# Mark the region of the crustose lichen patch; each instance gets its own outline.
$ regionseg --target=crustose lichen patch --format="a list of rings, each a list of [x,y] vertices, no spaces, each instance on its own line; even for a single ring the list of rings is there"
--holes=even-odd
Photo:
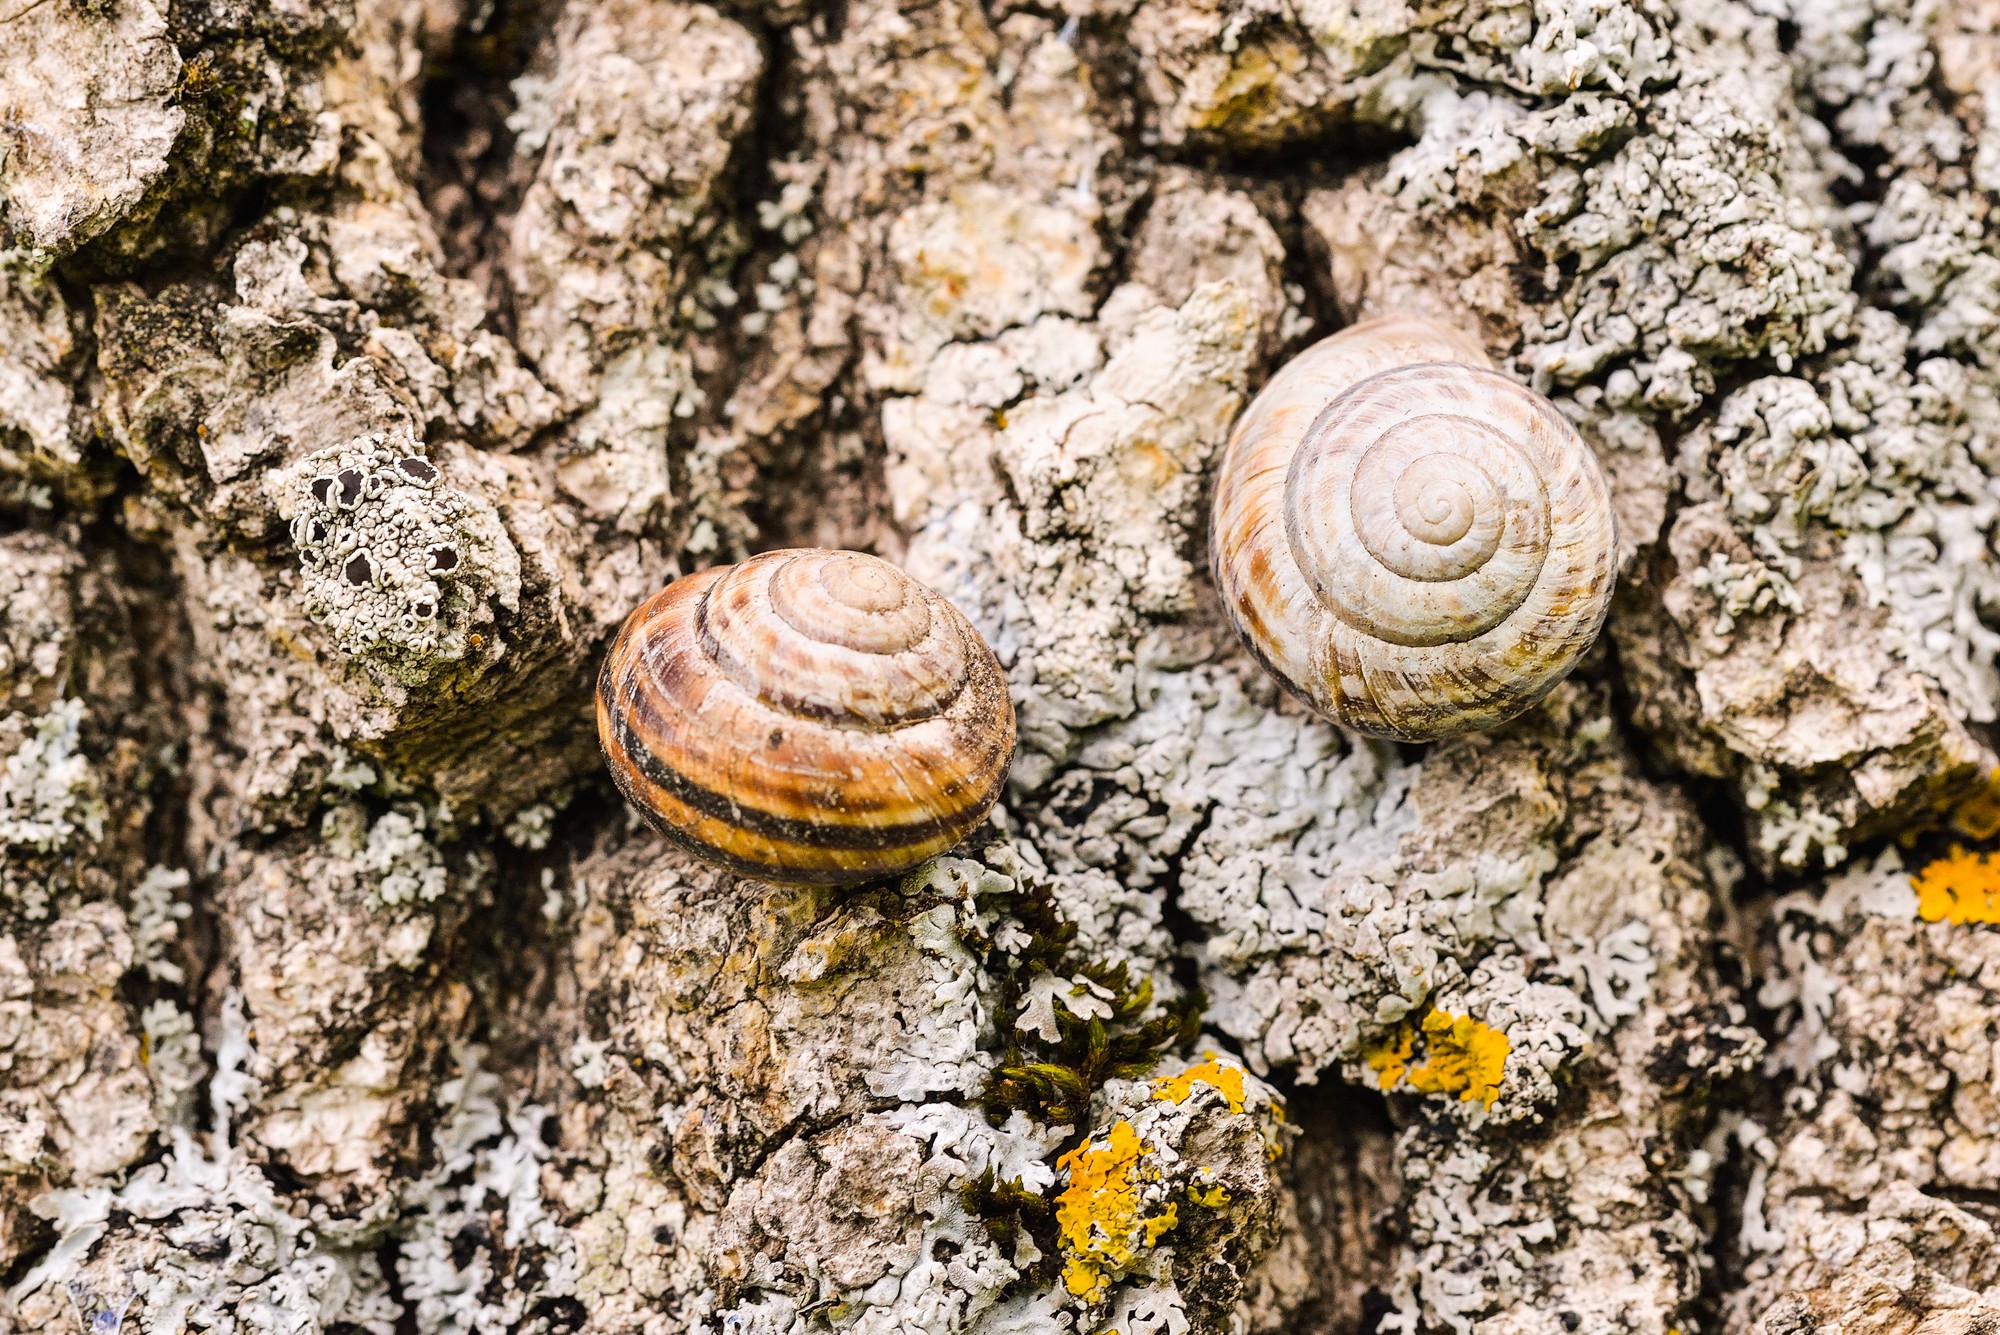
[[[468,629],[483,581],[472,555],[481,544],[473,502],[443,482],[438,467],[415,452],[414,443],[392,442],[379,433],[314,453],[287,473],[291,538],[300,556],[306,612],[349,653],[370,656],[398,675],[423,680],[435,665],[463,658],[468,648]]]

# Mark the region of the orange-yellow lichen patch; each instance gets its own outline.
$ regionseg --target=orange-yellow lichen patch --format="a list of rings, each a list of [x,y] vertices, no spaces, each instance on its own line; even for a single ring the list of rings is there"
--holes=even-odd
[[[1993,863],[1986,852],[1971,852],[1954,845],[1948,855],[1922,868],[1911,879],[1918,898],[1918,914],[1924,921],[1962,923],[2000,923],[2000,866]]]
[[[1457,1094],[1462,1101],[1480,1100],[1489,1109],[1497,1098],[1511,1044],[1505,1034],[1470,1017],[1434,1010],[1426,1014],[1417,1028],[1403,1027],[1389,1043],[1368,1052],[1365,1059],[1385,1091],[1401,1083],[1420,1093]],[[1419,1039],[1425,1048],[1424,1060],[1411,1064]]]
[[[1423,1030],[1429,1053],[1426,1061],[1410,1070],[1407,1077],[1412,1087],[1423,1093],[1458,1093],[1463,1101],[1478,1099],[1489,1108],[1496,1099],[1511,1045],[1505,1034],[1464,1015],[1456,1017],[1434,1010],[1423,1019]]]
[[[1223,1062],[1214,1051],[1204,1052],[1205,1060],[1171,1077],[1153,1079],[1153,1098],[1171,1101],[1177,1105],[1187,1100],[1197,1084],[1213,1087],[1223,1094],[1231,1113],[1242,1113],[1244,1106],[1244,1071],[1242,1067]]]
[[[1231,1198],[1228,1189],[1219,1182],[1208,1179],[1204,1177],[1189,1183],[1186,1189],[1189,1200],[1199,1206],[1212,1209],[1219,1208],[1227,1204]]]
[[[1369,1050],[1365,1053],[1365,1061],[1378,1078],[1378,1089],[1389,1090],[1402,1081],[1413,1053],[1415,1038],[1414,1030],[1407,1024],[1398,1029],[1393,1039],[1386,1044]]]
[[[1101,1301],[1111,1281],[1130,1269],[1141,1247],[1151,1247],[1177,1223],[1177,1207],[1171,1203],[1150,1218],[1143,1215],[1142,1184],[1159,1176],[1141,1163],[1147,1148],[1129,1122],[1120,1119],[1100,1141],[1087,1141],[1058,1160],[1058,1169],[1067,1175],[1068,1184],[1055,1201],[1060,1249],[1064,1255],[1064,1283],[1068,1292],[1088,1303]]]
[[[1981,788],[1963,801],[1953,810],[1951,821],[1952,827],[1971,838],[1983,840],[2000,833],[2000,768],[1996,768]]]

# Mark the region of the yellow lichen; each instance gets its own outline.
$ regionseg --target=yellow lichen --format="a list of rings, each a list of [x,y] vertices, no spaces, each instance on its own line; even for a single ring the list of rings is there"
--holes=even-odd
[[[1205,1060],[1174,1076],[1157,1078],[1153,1082],[1153,1098],[1168,1100],[1178,1105],[1187,1099],[1197,1084],[1213,1087],[1222,1093],[1231,1113],[1242,1113],[1244,1106],[1244,1071],[1242,1067],[1224,1063],[1214,1051],[1204,1052]]]
[[[1206,1181],[1198,1181],[1188,1184],[1187,1194],[1191,1202],[1199,1206],[1212,1209],[1221,1207],[1227,1204],[1231,1198],[1228,1189],[1218,1182]]]
[[[1413,1052],[1415,1033],[1409,1026],[1403,1025],[1389,1043],[1369,1050],[1364,1054],[1367,1065],[1377,1075],[1379,1089],[1390,1090],[1403,1079]]]
[[[1365,1060],[1378,1079],[1378,1087],[1387,1090],[1401,1083],[1420,1093],[1457,1094],[1462,1101],[1480,1100],[1489,1109],[1497,1098],[1511,1044],[1505,1034],[1472,1018],[1435,1010],[1426,1014],[1417,1028],[1404,1026],[1390,1042],[1366,1053]],[[1426,1050],[1423,1061],[1410,1064],[1420,1037]]]
[[[1971,852],[1954,845],[1947,856],[1926,866],[1911,878],[1918,897],[1918,914],[1924,921],[1962,923],[2000,923],[2000,867],[1990,863],[1988,854]]]
[[[1087,1141],[1059,1159],[1058,1168],[1067,1175],[1068,1185],[1055,1201],[1059,1240],[1065,1258],[1064,1283],[1068,1292],[1088,1303],[1100,1302],[1112,1280],[1130,1269],[1141,1246],[1150,1247],[1177,1223],[1177,1208],[1170,1202],[1160,1214],[1142,1217],[1141,1181],[1158,1179],[1157,1169],[1149,1172],[1141,1161],[1147,1149],[1130,1122],[1120,1119],[1100,1142]]]
[[[1435,1010],[1424,1018],[1423,1029],[1429,1055],[1424,1063],[1410,1069],[1407,1078],[1412,1087],[1423,1093],[1458,1093],[1462,1101],[1480,1100],[1489,1108],[1496,1099],[1511,1045],[1504,1034],[1467,1016],[1454,1016]]]

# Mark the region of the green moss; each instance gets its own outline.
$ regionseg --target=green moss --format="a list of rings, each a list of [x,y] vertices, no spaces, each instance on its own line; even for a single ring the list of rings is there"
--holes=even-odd
[[[1000,976],[996,1008],[1008,1035],[1000,1063],[976,1100],[996,1127],[1017,1111],[1042,1124],[1073,1129],[1059,1150],[1072,1151],[1084,1144],[1092,1100],[1107,1080],[1145,1078],[1167,1052],[1193,1044],[1207,1001],[1198,991],[1168,1003],[1158,1002],[1151,977],[1135,977],[1125,964],[1078,960],[1075,925],[1065,920],[1046,889],[1027,883],[1005,854],[988,851],[987,864],[1002,873],[986,883],[1012,886],[1004,891],[974,890],[978,910],[987,921],[1010,920],[1026,930],[1028,940],[1004,953],[975,933],[966,940]],[[1063,1273],[1055,1202],[1027,1189],[1019,1179],[1001,1179],[990,1169],[960,1192],[964,1205],[1011,1255],[1024,1235],[1033,1239],[1042,1259],[1032,1272],[1033,1282],[1054,1285]],[[1031,982],[1044,975],[1085,979],[1108,995],[1109,1016],[1081,1019],[1057,1006],[1055,1041],[1013,1028]],[[966,853],[979,857],[978,843]]]
[[[1058,1007],[1055,1016],[1061,1039],[1052,1044],[1016,1030],[982,1098],[991,1111],[1003,1113],[1018,1109],[1046,1123],[1076,1125],[1087,1119],[1092,1096],[1109,1079],[1139,1079],[1149,1074],[1165,1053],[1194,1042],[1205,1007],[1205,998],[1197,991],[1156,1009],[1151,979],[1132,980],[1124,964],[1109,968],[1099,965],[1070,971],[1112,992],[1110,1018],[1079,1019]]]
[[[1003,977],[998,1013],[1008,1018],[1008,1039],[1000,1065],[980,1098],[996,1125],[1016,1109],[1048,1124],[1077,1126],[1087,1118],[1091,1098],[1107,1079],[1138,1079],[1150,1072],[1164,1053],[1194,1041],[1207,1000],[1197,991],[1166,1005],[1157,1005],[1151,978],[1134,979],[1125,963],[1079,962],[1074,951],[1075,925],[1066,921],[1046,891],[1026,888],[981,898],[980,909],[998,916],[1010,916],[1026,928],[1030,940],[1013,956],[1014,966]],[[1042,973],[1087,979],[1110,994],[1110,1017],[1081,1019],[1057,1007],[1058,1040],[1051,1042],[1012,1027],[1030,983]]]
[[[1038,1250],[1042,1252],[1048,1279],[1052,1279],[1057,1258],[1055,1208],[1053,1202],[1026,1188],[1019,1178],[1000,1180],[990,1166],[981,1177],[961,1190],[961,1200],[968,1212],[980,1220],[992,1239],[1010,1255],[1017,1254],[1023,1234],[1034,1239]]]

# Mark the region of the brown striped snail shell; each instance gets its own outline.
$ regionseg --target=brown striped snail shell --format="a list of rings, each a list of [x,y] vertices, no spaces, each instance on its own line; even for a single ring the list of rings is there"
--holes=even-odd
[[[776,551],[679,580],[641,605],[625,622],[602,668],[597,689],[598,731],[610,772],[624,795],[663,833],[705,859],[761,880],[847,885],[898,873],[952,848],[986,817],[1006,776],[1015,743],[1015,721],[1003,671],[976,629],[950,603],[885,560],[860,553],[811,549]]]
[[[1279,682],[1320,714],[1373,735],[1411,741],[1431,740],[1492,727],[1532,706],[1569,672],[1603,625],[1614,581],[1615,528],[1607,483],[1589,447],[1549,400],[1495,371],[1477,342],[1457,330],[1422,318],[1392,317],[1356,325],[1317,344],[1288,363],[1256,397],[1233,433],[1218,474],[1210,531],[1213,570],[1225,609],[1246,643]]]

